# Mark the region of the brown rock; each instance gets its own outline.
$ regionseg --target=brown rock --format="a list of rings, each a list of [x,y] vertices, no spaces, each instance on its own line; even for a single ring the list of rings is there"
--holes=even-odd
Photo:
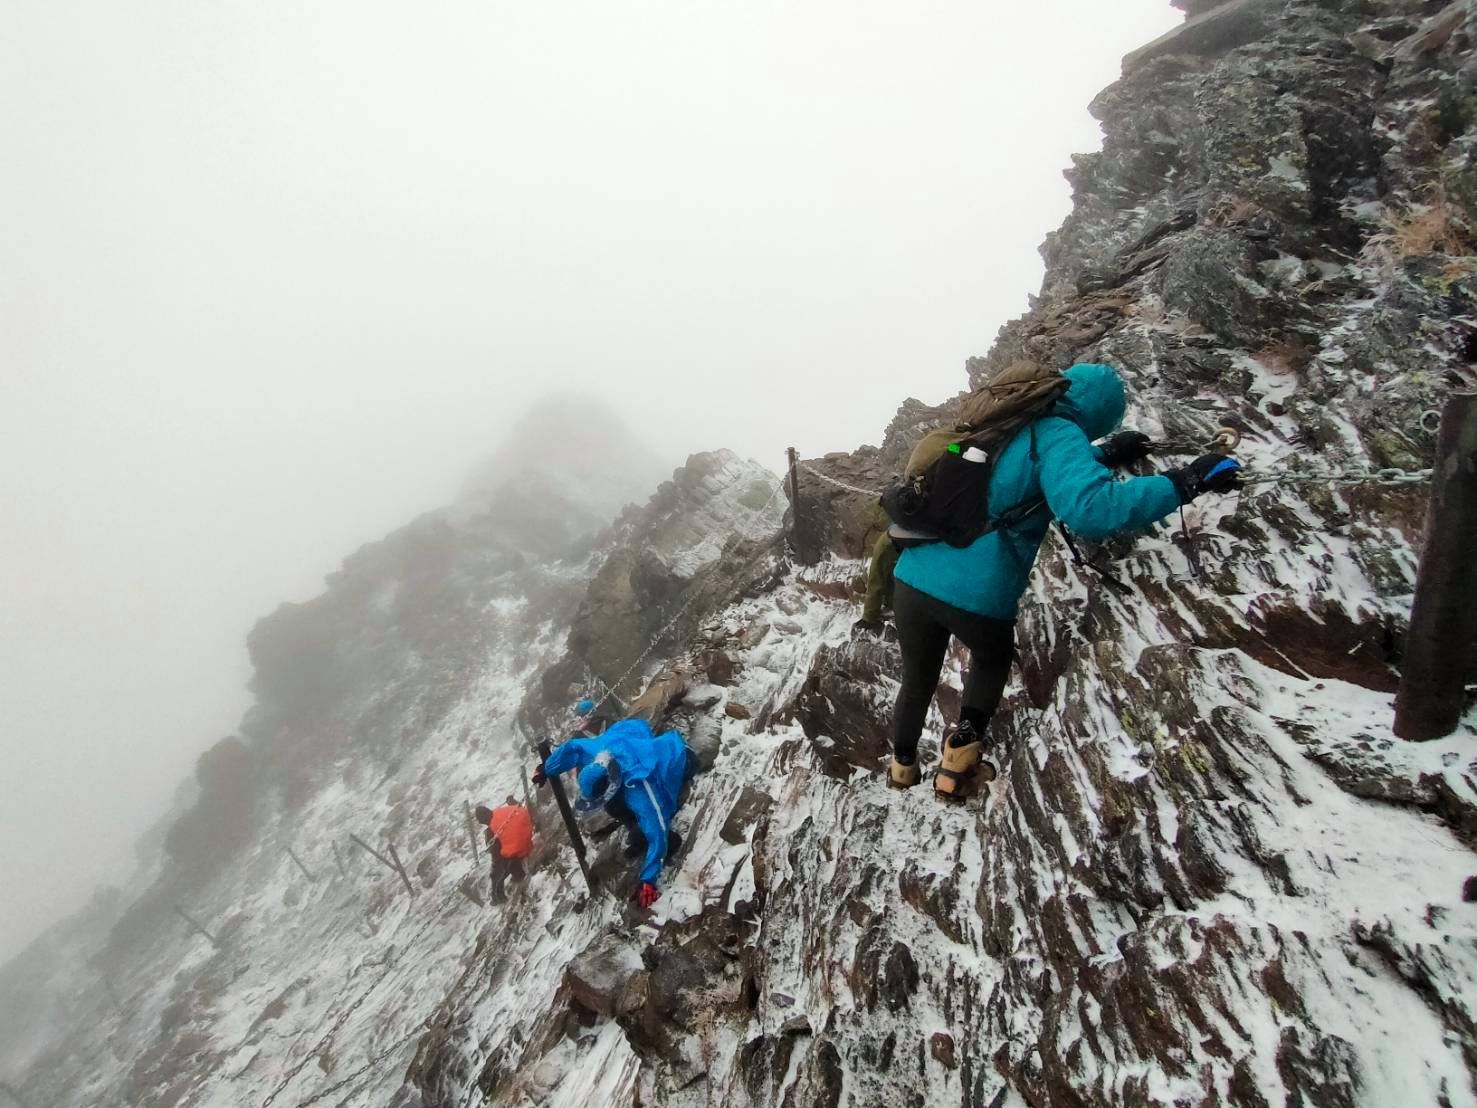
[[[637,979],[646,976],[639,951],[621,935],[607,935],[598,939],[566,966],[564,984],[575,1003],[589,1011],[609,1017],[638,1007],[644,1000],[645,989]]]
[[[935,1060],[950,1070],[957,1068],[957,1060],[955,1050],[955,1043],[952,1036],[943,1032],[935,1032],[930,1039],[930,1051]]]

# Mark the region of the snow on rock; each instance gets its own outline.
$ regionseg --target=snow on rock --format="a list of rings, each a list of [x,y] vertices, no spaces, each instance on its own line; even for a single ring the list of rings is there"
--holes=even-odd
[[[1187,458],[1228,423],[1251,473],[1289,478],[1198,502],[1186,513],[1199,574],[1178,520],[1084,551],[1133,585],[1116,593],[1053,538],[1043,553],[1019,618],[1020,673],[992,727],[1003,773],[961,807],[883,783],[899,659],[896,645],[849,633],[877,519],[870,493],[900,468],[913,438],[953,410],[906,401],[878,446],[805,462],[784,545],[778,478],[724,451],[695,456],[645,504],[590,541],[537,525],[557,553],[531,564],[494,520],[463,504],[354,555],[321,599],[275,613],[252,636],[259,703],[242,727],[264,767],[249,841],[188,876],[168,864],[136,903],[99,905],[106,925],[63,928],[40,953],[52,973],[5,971],[0,987],[27,1000],[49,990],[43,1046],[2,1023],[20,1095],[30,1104],[508,1106],[614,1104],[714,1105],[1221,1106],[1477,1105],[1477,906],[1461,896],[1477,865],[1477,712],[1448,740],[1412,747],[1390,734],[1392,699],[1421,537],[1423,487],[1290,480],[1337,469],[1428,464],[1432,442],[1420,416],[1472,373],[1471,157],[1470,59],[1477,17],[1455,4],[1428,26],[1410,5],[1279,0],[1225,16],[1237,33],[1143,55],[1095,104],[1105,148],[1074,162],[1075,212],[1049,240],[1042,296],[966,369],[974,386],[1016,357],[1110,361],[1129,381],[1132,420]],[[490,908],[465,805],[520,792],[529,736],[554,737],[577,695],[624,703],[650,675],[680,661],[692,677],[671,717],[702,765],[674,825],[679,836],[652,911],[637,910],[620,834],[590,841],[600,892],[589,892],[544,798],[530,877],[504,906]],[[951,654],[922,747],[926,770],[958,702],[964,656]],[[401,858],[414,889],[346,839],[351,831]],[[219,947],[185,929],[175,903],[212,928]],[[1455,221],[1444,236],[1427,234],[1433,210]],[[316,873],[309,883],[284,851],[291,845]]]

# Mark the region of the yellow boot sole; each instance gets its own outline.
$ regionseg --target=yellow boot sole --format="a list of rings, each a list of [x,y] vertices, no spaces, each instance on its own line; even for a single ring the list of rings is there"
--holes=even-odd
[[[944,745],[941,760],[934,776],[934,787],[936,795],[942,799],[961,801],[968,798],[980,761],[982,743],[976,742],[960,747]]]

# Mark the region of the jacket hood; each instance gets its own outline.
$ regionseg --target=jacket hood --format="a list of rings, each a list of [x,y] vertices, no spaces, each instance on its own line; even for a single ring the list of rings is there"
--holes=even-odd
[[[1093,440],[1103,437],[1117,428],[1123,419],[1126,409],[1126,398],[1123,383],[1117,372],[1107,365],[1092,363],[1079,363],[1066,370],[1064,375],[1070,382],[1069,388],[1055,406],[1053,414],[1072,420]]]
[[[594,761],[580,770],[577,779],[580,795],[575,804],[576,811],[586,815],[609,803],[619,794],[621,786],[621,776],[619,768],[608,751],[603,751],[596,756]]]

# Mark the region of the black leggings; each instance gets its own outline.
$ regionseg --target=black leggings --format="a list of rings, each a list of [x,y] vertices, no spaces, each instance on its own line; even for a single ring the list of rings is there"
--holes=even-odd
[[[971,660],[963,691],[961,720],[969,719],[981,734],[1001,699],[1014,655],[1014,622],[984,617],[945,603],[897,580],[895,584],[894,611],[903,662],[902,682],[895,706],[894,753],[900,761],[911,762],[916,758],[918,740],[939,679],[951,636],[958,638],[970,650]]]

